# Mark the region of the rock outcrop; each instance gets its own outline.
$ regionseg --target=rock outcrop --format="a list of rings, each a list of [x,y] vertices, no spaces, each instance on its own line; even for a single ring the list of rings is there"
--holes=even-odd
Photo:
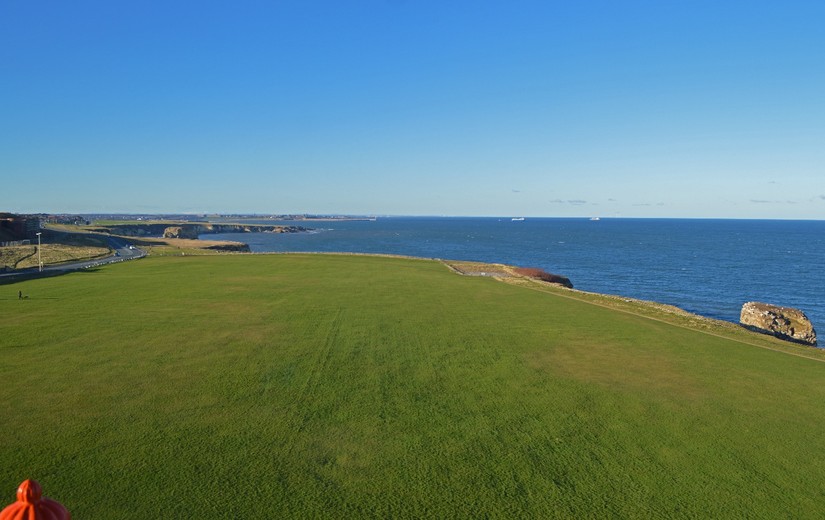
[[[748,302],[743,305],[740,316],[740,323],[748,329],[772,335],[784,339],[813,346],[817,345],[816,333],[810,321],[804,313],[799,309],[783,307],[757,302]]]
[[[199,235],[223,233],[295,233],[312,231],[312,229],[299,226],[240,224],[185,223],[143,223],[141,224],[117,224],[88,228],[90,232],[105,233],[121,236],[148,237],[183,238],[196,239]]]
[[[162,238],[174,238],[197,239],[199,235],[225,233],[254,233],[258,232],[275,233],[296,233],[310,231],[310,229],[299,226],[252,225],[232,224],[216,224],[206,223],[204,224],[183,224],[166,227],[163,231]]]
[[[248,244],[236,242],[223,242],[223,243],[211,245],[204,248],[204,249],[220,251],[227,252],[252,252]]]
[[[559,275],[547,272],[538,268],[522,268],[518,267],[513,269],[516,274],[543,281],[549,283],[557,284],[572,289],[573,285],[569,278]]]
[[[162,237],[165,238],[194,239],[198,239],[198,230],[197,226],[171,226],[164,229]]]

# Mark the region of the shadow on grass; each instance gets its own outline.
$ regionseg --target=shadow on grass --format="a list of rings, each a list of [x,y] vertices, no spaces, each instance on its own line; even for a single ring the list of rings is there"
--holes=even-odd
[[[100,267],[90,267],[92,268],[87,268],[52,270],[17,273],[11,276],[6,276],[0,277],[0,286],[5,285],[10,285],[29,280],[59,276],[70,273],[92,273],[100,271]]]
[[[0,298],[0,301],[10,301],[17,300],[21,301],[34,300],[59,300],[62,298],[52,297],[41,297],[33,296],[28,294],[24,294],[22,299],[16,295],[12,297],[4,297]]]
[[[815,348],[819,348],[818,342],[813,344],[776,331],[769,330],[750,325],[739,323],[739,327],[752,332],[774,337],[787,342],[805,346]]]

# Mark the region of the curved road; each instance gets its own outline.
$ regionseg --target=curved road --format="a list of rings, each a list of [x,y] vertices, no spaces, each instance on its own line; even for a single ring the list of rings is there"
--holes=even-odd
[[[98,235],[107,240],[109,247],[115,252],[107,257],[84,261],[79,261],[47,266],[43,266],[43,276],[47,276],[56,274],[60,272],[66,272],[95,267],[107,264],[140,258],[146,256],[146,252],[132,246],[125,240],[121,238],[102,235]],[[35,277],[41,275],[36,266],[7,273],[0,273],[0,279],[5,279],[14,278],[19,276],[29,278]]]

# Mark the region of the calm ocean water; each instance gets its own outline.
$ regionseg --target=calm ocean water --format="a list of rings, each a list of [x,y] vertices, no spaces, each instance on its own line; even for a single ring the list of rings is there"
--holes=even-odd
[[[818,330],[825,334],[825,277],[821,274],[825,260],[825,221],[642,219],[604,219],[596,222],[585,219],[531,218],[515,222],[508,218],[425,218],[397,217],[373,221],[315,222],[302,225],[316,228],[317,232],[302,234],[227,234],[208,237],[246,242],[254,252],[282,252],[293,251],[381,253],[499,263],[540,268],[569,277],[577,289],[620,295],[670,304],[701,315],[737,322],[742,303],[753,300],[800,308],[805,311]]]

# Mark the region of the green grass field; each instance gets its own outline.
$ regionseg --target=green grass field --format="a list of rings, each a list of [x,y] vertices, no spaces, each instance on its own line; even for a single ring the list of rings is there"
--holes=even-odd
[[[233,255],[229,256],[151,258],[63,276],[0,286],[0,497],[9,504],[20,481],[34,477],[77,518],[454,518],[823,518],[825,506],[825,363],[769,350],[565,297],[480,277],[461,277],[435,261],[338,255]],[[30,297],[18,302],[18,289]]]

